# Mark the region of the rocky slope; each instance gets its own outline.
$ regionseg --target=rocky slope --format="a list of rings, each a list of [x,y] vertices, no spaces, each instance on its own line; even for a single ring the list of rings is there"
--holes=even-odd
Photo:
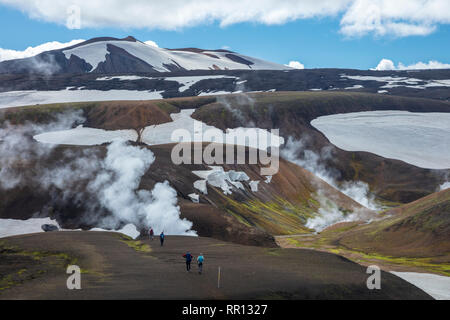
[[[450,112],[450,104],[426,99],[395,97],[357,93],[323,92],[319,93],[305,92],[279,92],[275,93],[264,93],[223,97],[216,102],[202,106],[192,117],[223,129],[244,126],[248,122],[262,128],[280,128],[281,135],[286,138],[291,137],[296,140],[302,141],[302,148],[297,150],[294,158],[303,159],[305,150],[310,150],[319,156],[317,167],[322,165],[340,181],[362,181],[369,184],[372,191],[383,201],[399,203],[408,203],[436,191],[439,185],[443,183],[448,170],[432,170],[419,168],[401,161],[383,158],[367,152],[347,152],[333,146],[323,134],[311,126],[310,122],[318,117],[332,114],[381,110],[400,110],[414,112]],[[332,152],[332,157],[319,157],[325,151]]]
[[[194,172],[211,170],[207,165],[174,165],[171,159],[172,144],[148,147],[155,154],[156,160],[142,178],[140,188],[151,191],[156,183],[167,180],[177,193],[182,216],[194,223],[193,229],[201,235],[242,243],[261,245],[274,245],[272,235],[307,233],[313,231],[305,226],[308,219],[316,215],[321,206],[320,201],[324,201],[349,214],[355,211],[371,214],[371,212],[297,165],[281,160],[279,173],[270,179],[260,173],[261,164],[249,165],[222,165],[225,172],[233,171],[246,174],[247,178],[241,181],[242,186],[231,186],[231,194],[225,194],[221,187],[208,184],[207,194],[202,194],[193,184],[200,179]],[[105,157],[107,147],[103,145],[91,147],[59,146],[43,157],[31,157],[8,165],[15,170],[22,172],[23,183],[14,188],[1,193],[0,217],[25,219],[38,215],[49,215],[57,219],[61,226],[67,228],[90,228],[110,214],[106,209],[98,208],[93,212],[85,186],[87,182],[81,179],[77,185],[80,191],[74,196],[64,196],[64,191],[41,187],[40,174],[49,170],[56,170],[61,166],[92,154],[98,156],[98,162]],[[143,102],[84,103],[8,109],[4,112],[3,119],[15,126],[52,123],[60,112],[79,110],[85,116],[85,126],[111,130],[132,129],[139,133],[146,126],[172,121],[168,114],[179,112],[179,108],[197,108],[215,101],[215,98],[204,98],[177,99]],[[195,193],[199,195],[199,203],[193,203],[190,195]],[[260,182],[256,190],[251,186],[251,181]],[[147,227],[143,224],[138,226],[142,231]],[[30,141],[31,146],[37,145],[37,141]],[[147,148],[144,144],[134,144],[140,147]]]
[[[262,128],[281,128],[282,136],[300,138],[307,134],[306,147],[319,153],[330,144],[323,135],[310,125],[309,121],[321,115],[346,112],[385,109],[389,110],[432,111],[448,112],[448,103],[423,99],[411,99],[352,93],[266,93],[241,96],[186,98],[136,102],[127,101],[63,104],[45,106],[5,109],[3,113],[3,121],[7,120],[14,125],[22,125],[30,121],[36,124],[50,123],[56,119],[55,115],[68,110],[80,110],[84,117],[86,126],[110,130],[133,129],[139,133],[144,127],[171,121],[169,115],[185,108],[195,108],[194,117],[222,129],[237,127],[249,123]],[[170,159],[171,145],[150,146],[157,160],[142,179],[141,187],[149,191],[156,183],[166,180],[176,189],[183,216],[194,222],[194,228],[202,235],[244,243],[273,245],[273,235],[307,233],[312,231],[305,226],[307,220],[315,215],[322,205],[317,196],[325,191],[325,199],[332,200],[336,208],[348,214],[362,207],[304,169],[282,159],[279,172],[268,184],[259,171],[261,165],[246,165],[224,166],[225,171],[245,172],[250,179],[244,183],[243,189],[233,188],[232,195],[225,195],[221,188],[208,186],[208,195],[200,195],[193,183],[200,179],[192,171],[209,170],[205,165],[191,165],[175,166]],[[363,181],[369,184],[371,191],[382,201],[391,205],[395,202],[409,202],[432,193],[444,181],[446,171],[421,169],[399,161],[386,159],[367,153],[343,151],[335,148],[331,159],[324,159],[328,167],[339,171],[341,181]],[[2,195],[1,217],[26,219],[37,213],[53,215],[63,226],[73,228],[94,226],[96,220],[85,219],[83,203],[68,201],[54,201],[54,194],[33,185],[23,185]],[[49,157],[16,164],[31,180],[36,169],[57,167],[61,162],[68,161],[93,150],[102,157],[106,151],[106,146],[88,147],[61,146],[54,149]],[[194,204],[189,196],[195,192],[199,195],[200,204]],[[260,181],[258,191],[252,191],[250,181]],[[101,209],[96,217],[108,216],[108,212]]]
[[[450,190],[447,189],[384,213],[381,219],[376,220],[369,224],[356,222],[350,223],[342,223],[329,228],[318,235],[307,237],[281,238],[277,241],[284,247],[311,248],[338,253],[353,260],[367,265],[374,264],[383,266],[385,270],[407,270],[415,272],[431,272],[450,276],[450,243],[449,239],[450,231]]]

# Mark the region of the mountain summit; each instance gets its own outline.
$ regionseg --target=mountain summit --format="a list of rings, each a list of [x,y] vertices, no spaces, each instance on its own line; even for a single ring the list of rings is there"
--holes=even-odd
[[[282,65],[250,57],[226,50],[206,50],[195,48],[169,49],[160,48],[143,43],[130,36],[123,39],[119,39],[107,37],[94,38],[71,47],[44,52],[31,58],[4,61],[0,63],[0,73],[41,73],[48,74],[71,73],[97,73],[101,74],[116,73],[134,73],[138,72],[155,73],[195,70],[283,70],[291,68]]]

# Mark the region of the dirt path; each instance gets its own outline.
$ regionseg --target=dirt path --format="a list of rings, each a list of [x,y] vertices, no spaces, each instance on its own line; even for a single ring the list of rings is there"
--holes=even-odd
[[[76,262],[86,273],[82,273],[82,291],[69,291],[66,286],[65,267],[53,268],[48,272],[4,290],[0,290],[0,299],[280,299],[426,299],[430,297],[408,283],[388,273],[382,273],[382,290],[374,291],[367,290],[366,281],[368,277],[365,268],[336,255],[308,250],[278,249],[242,246],[207,238],[175,237],[167,237],[165,247],[160,247],[159,242],[144,241],[145,245],[150,245],[150,250],[132,241],[124,241],[119,234],[96,232],[59,232],[21,236],[5,239],[8,246],[19,248],[25,252],[53,252],[64,253]],[[204,254],[206,259],[203,275],[198,275],[195,262],[191,273],[186,272],[182,256],[188,249],[195,257],[200,253]],[[218,267],[222,269],[221,288],[217,288]],[[36,263],[42,269],[46,268],[44,260]],[[0,266],[3,259],[0,253]]]

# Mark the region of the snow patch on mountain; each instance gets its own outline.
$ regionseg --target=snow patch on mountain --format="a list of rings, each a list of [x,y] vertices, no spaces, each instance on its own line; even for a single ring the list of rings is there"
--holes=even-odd
[[[282,70],[291,68],[278,64],[227,51],[201,51],[197,52],[186,50],[170,50],[161,48],[138,41],[106,40],[108,41],[99,41],[77,46],[77,47],[62,51],[68,60],[72,55],[81,58],[92,66],[91,72],[95,70],[99,64],[106,61],[106,57],[109,53],[108,48],[109,44],[124,50],[129,54],[145,62],[159,72],[168,72],[172,71],[170,66],[174,66],[178,69],[191,70],[212,70],[216,69],[227,70],[238,70],[242,69],[261,70]]]
[[[387,83],[379,88],[385,89],[389,89],[399,87],[404,87],[423,90],[432,87],[450,87],[450,80],[446,79],[440,80],[425,80],[413,78],[403,77],[381,76],[349,76],[344,74],[340,77],[352,80],[365,81],[373,81]]]
[[[361,89],[365,87],[361,85],[360,85],[355,85],[351,87],[346,87],[345,90],[350,90]]]
[[[372,111],[370,112],[363,112],[333,115],[321,117],[312,121],[311,124],[320,131],[336,146],[347,151],[361,151],[370,152],[386,158],[397,159],[419,167],[431,169],[445,169],[450,168],[450,148],[449,144],[450,130],[450,113],[414,113],[402,111]]]
[[[206,136],[205,133],[215,131],[217,135],[221,135],[224,143],[246,146],[252,148],[266,151],[265,147],[279,147],[284,144],[284,139],[263,129],[257,128],[244,128],[228,129],[225,133],[217,128],[196,120],[191,117],[196,109],[186,109],[180,111],[180,113],[171,114],[172,122],[146,127],[141,134],[141,141],[148,145],[159,145],[176,143],[180,142],[172,135],[178,130],[182,129],[190,135],[183,142],[216,142],[213,136]],[[111,142],[117,139],[133,141],[137,141],[138,136],[135,130],[120,130],[110,131],[80,126],[76,128],[67,130],[45,132],[35,136],[34,139],[42,143],[78,145],[97,145]],[[248,139],[233,139],[236,137],[245,137],[248,130],[257,133]],[[267,141],[260,141],[260,137],[266,137]]]
[[[200,201],[200,196],[198,194],[194,193],[190,194],[188,196],[194,204],[195,203],[199,203]]]
[[[148,91],[126,90],[110,90],[106,91],[96,90],[73,90],[73,88],[66,88],[65,90],[53,91],[38,91],[34,90],[28,91],[18,91],[0,92],[0,109],[4,108],[44,104],[60,103],[81,102],[100,101],[135,100],[155,100],[163,98],[161,94],[164,91]]]
[[[117,139],[121,139],[129,141],[137,141],[138,135],[135,130],[107,130],[91,128],[86,128],[82,126],[78,126],[77,128],[69,130],[50,132],[44,133],[34,136],[34,139],[42,143],[73,145],[81,145],[85,146],[100,145],[104,143],[109,143]]]
[[[225,132],[194,119],[190,116],[195,112],[195,109],[186,109],[177,114],[170,114],[174,122],[165,123],[160,125],[147,127],[142,134],[142,142],[151,145],[167,144],[179,142],[171,138],[173,134],[177,129],[183,129],[190,134],[184,142],[215,142],[213,137],[206,137],[204,133],[214,130],[219,134],[221,134],[224,142],[234,140],[231,144],[242,145],[256,149],[263,148],[263,144],[257,138],[258,134],[267,136],[269,145],[275,147],[280,147],[284,142],[283,138],[270,133],[266,130],[258,128],[243,128],[229,129]],[[254,138],[243,141],[236,141],[230,137],[232,137],[245,135],[246,130],[253,130],[257,133]]]
[[[222,75],[217,75],[219,76],[200,76],[180,77],[173,77],[165,78],[166,81],[175,81],[182,85],[179,89],[179,92],[183,92],[187,90],[192,86],[197,83],[203,80],[224,79],[238,79],[235,77],[226,76]]]
[[[257,192],[259,191],[259,187],[260,181],[252,181],[251,180],[250,185],[252,192]]]
[[[189,76],[167,77],[146,77],[140,76],[128,75],[126,76],[110,76],[102,77],[95,79],[98,81],[110,81],[114,80],[125,81],[133,81],[145,79],[152,80],[157,80],[174,81],[181,85],[178,92],[184,92],[190,88],[197,83],[204,80],[225,79],[238,79],[237,77],[231,76],[220,75],[212,76]],[[239,82],[235,83],[238,84]]]
[[[200,191],[207,195],[207,191],[205,192],[206,183],[210,184],[211,186],[216,187],[221,189],[225,195],[231,195],[233,187],[238,189],[245,190],[244,186],[242,182],[251,180],[245,172],[237,172],[233,170],[227,172],[220,166],[210,166],[211,170],[199,171],[192,171],[196,175],[203,180],[200,186],[198,181],[193,185],[198,189],[204,189]],[[205,186],[202,184],[205,183]]]

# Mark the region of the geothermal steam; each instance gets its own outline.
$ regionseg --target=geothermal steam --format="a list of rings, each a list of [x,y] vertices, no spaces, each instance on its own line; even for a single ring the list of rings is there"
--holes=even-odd
[[[98,195],[100,204],[113,214],[114,219],[139,225],[152,226],[155,230],[164,231],[168,234],[177,234],[196,235],[191,231],[192,223],[184,219],[180,219],[180,210],[177,204],[177,192],[171,187],[167,181],[163,183],[157,183],[152,191],[138,189],[142,177],[154,162],[155,158],[150,150],[127,145],[125,141],[117,140],[108,146],[107,155],[102,164],[101,170],[94,181],[88,184],[88,191]]]
[[[6,190],[27,186],[39,189],[50,195],[52,199],[48,206],[63,209],[69,205],[82,208],[83,223],[106,229],[116,229],[130,223],[143,228],[153,227],[156,232],[163,231],[167,234],[186,235],[195,235],[195,231],[191,231],[192,223],[180,217],[180,210],[177,204],[177,192],[166,182],[156,184],[152,190],[139,190],[141,179],[155,161],[153,153],[148,149],[130,145],[123,140],[116,140],[107,147],[106,156],[102,156],[99,148],[67,149],[61,152],[59,161],[53,161],[55,145],[37,143],[31,138],[36,134],[48,131],[68,129],[84,121],[80,113],[73,112],[60,115],[53,124],[45,125],[36,125],[28,123],[20,126],[14,126],[7,123],[0,130],[0,189]]]
[[[281,151],[281,156],[287,160],[297,164],[302,167],[311,172],[346,195],[365,207],[376,211],[380,209],[379,205],[375,201],[374,196],[370,193],[369,186],[365,183],[361,181],[347,181],[339,183],[337,179],[340,173],[331,169],[326,166],[323,161],[332,158],[332,147],[324,147],[319,154],[311,150],[306,149],[304,139],[296,140],[290,137],[285,146]],[[368,219],[356,211],[350,214],[343,212],[335,205],[331,204],[322,197],[320,189],[316,198],[321,205],[318,216],[309,219],[306,225],[308,227],[320,231],[336,223]]]

